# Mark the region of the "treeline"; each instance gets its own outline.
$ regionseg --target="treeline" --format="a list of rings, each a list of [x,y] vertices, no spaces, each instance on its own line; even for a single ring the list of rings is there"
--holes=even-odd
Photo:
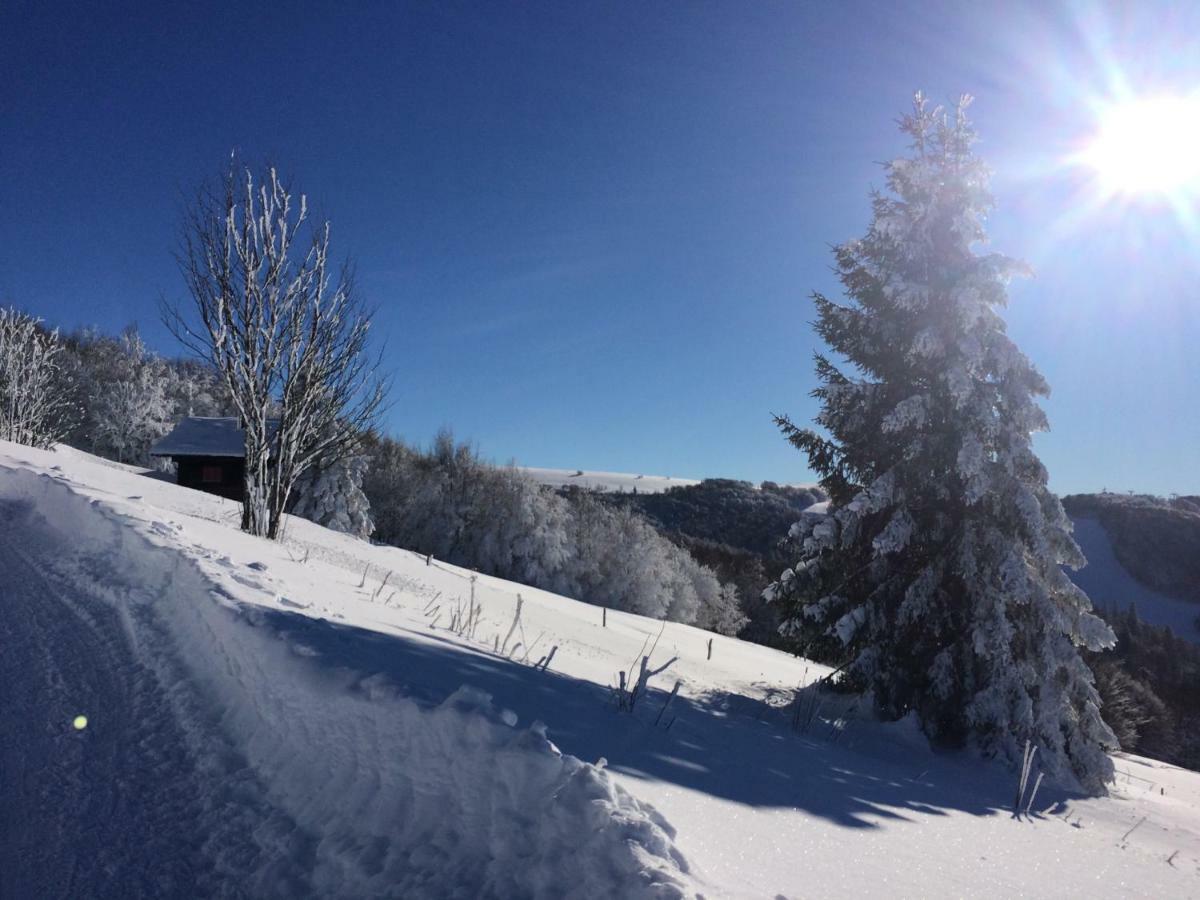
[[[562,499],[511,469],[485,464],[469,446],[455,443],[449,434],[440,435],[429,451],[418,451],[392,439],[370,434],[363,455],[306,473],[297,487],[292,511],[333,528],[367,537],[374,527],[374,539],[430,553],[441,559],[596,604],[736,635],[745,623],[737,589],[662,536],[636,509],[617,509],[588,495]],[[116,338],[89,328],[62,335],[33,323],[55,352],[52,393],[63,400],[54,439],[115,461],[150,467],[149,448],[182,417],[232,415],[234,406],[219,376],[210,366],[194,360],[165,358],[149,350],[133,326]]]
[[[683,534],[693,538],[725,544],[762,555],[775,552],[781,539],[806,508],[828,498],[820,488],[783,486],[765,480],[758,488],[746,481],[710,477],[695,485],[674,486],[661,493],[606,493],[602,495],[605,502],[629,505],[640,511],[664,531]]]
[[[821,488],[784,486],[767,481],[757,487],[746,481],[726,479],[707,479],[698,484],[672,487],[660,494],[604,492],[593,495],[597,501],[616,508],[633,509],[645,516],[663,535],[690,554],[694,560],[714,571],[720,580],[737,588],[747,620],[739,634],[743,639],[779,648],[785,644],[778,631],[778,608],[762,600],[762,592],[792,561],[784,543],[790,528],[810,505],[827,499]],[[562,493],[570,498],[582,492],[577,488],[564,488]]]
[[[231,403],[218,375],[209,367],[195,360],[165,358],[150,351],[133,325],[116,338],[87,328],[60,337],[59,388],[67,399],[67,417],[64,442],[80,449],[124,463],[151,466],[148,449],[184,415],[215,416],[231,414]]]
[[[1111,540],[1115,556],[1137,581],[1157,591],[1189,602],[1200,602],[1200,497],[1190,496],[1155,497],[1148,495],[1100,494],[1064,496],[1062,504],[1071,516],[1097,518]]]
[[[1100,611],[1117,636],[1117,646],[1107,652],[1086,654],[1087,661],[1093,670],[1103,701],[1102,714],[1116,734],[1123,749],[1192,769],[1200,770],[1200,647],[1175,635],[1168,627],[1153,626],[1139,619],[1134,606],[1122,611]]]
[[[635,509],[611,505],[586,492],[564,497],[533,482],[514,468],[493,466],[480,459],[474,449],[443,431],[427,451],[387,438],[374,438],[369,449],[371,464],[362,482],[375,520],[375,539],[490,574],[615,609],[692,624],[727,634],[736,634],[745,621],[734,585],[722,584],[713,571],[664,538]]]

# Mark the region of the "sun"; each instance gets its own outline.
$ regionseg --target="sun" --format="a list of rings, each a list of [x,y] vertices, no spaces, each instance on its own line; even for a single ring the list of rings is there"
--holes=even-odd
[[[1104,193],[1110,196],[1141,197],[1161,197],[1177,203],[1186,195],[1200,196],[1200,95],[1186,96],[1159,96],[1125,101],[1108,106],[1100,112],[1097,128],[1077,160],[1092,169]]]

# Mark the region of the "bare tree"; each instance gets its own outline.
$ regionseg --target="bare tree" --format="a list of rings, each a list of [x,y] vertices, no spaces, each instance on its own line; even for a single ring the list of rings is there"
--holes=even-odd
[[[242,530],[276,538],[294,485],[305,470],[319,460],[326,463],[355,454],[383,404],[386,386],[379,376],[379,357],[369,357],[367,343],[372,316],[359,299],[348,263],[332,271],[329,256],[330,223],[312,224],[304,194],[297,198],[271,167],[259,182],[232,157],[229,169],[217,185],[201,190],[185,215],[178,261],[190,293],[190,303],[162,305],[165,324],[186,348],[212,364],[223,379],[245,429],[245,491]]]
[[[41,327],[39,321],[13,308],[0,308],[0,439],[47,449],[62,438],[69,428],[70,398],[60,383],[60,355],[62,348],[57,331],[48,331]]]

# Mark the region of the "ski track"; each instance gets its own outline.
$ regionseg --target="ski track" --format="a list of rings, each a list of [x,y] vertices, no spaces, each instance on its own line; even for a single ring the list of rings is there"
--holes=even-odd
[[[19,501],[0,506],[0,566],[10,587],[0,601],[0,646],[25,650],[0,654],[0,704],[9,727],[0,730],[0,770],[5,800],[0,818],[0,897],[43,897],[288,896],[306,892],[309,874],[301,864],[306,838],[287,817],[264,801],[261,785],[214,725],[213,712],[182,675],[170,680],[169,640],[146,606],[135,610],[141,639],[135,651],[132,629],[115,609],[94,595],[94,586],[45,532],[30,504]],[[87,729],[77,732],[71,722],[79,713],[88,716]],[[106,560],[91,558],[90,567],[104,566]]]

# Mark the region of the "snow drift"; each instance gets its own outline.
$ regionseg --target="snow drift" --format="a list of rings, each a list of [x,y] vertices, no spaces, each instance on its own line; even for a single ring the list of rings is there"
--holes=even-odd
[[[152,672],[201,769],[222,770],[221,753],[241,755],[268,807],[284,813],[289,824],[249,828],[259,846],[219,865],[255,895],[304,892],[330,896],[621,896],[680,897],[688,886],[687,863],[673,845],[674,831],[660,815],[612,782],[606,771],[559,752],[538,724],[519,730],[514,714],[494,708],[487,693],[465,686],[438,706],[422,706],[382,679],[320,665],[309,648],[283,640],[259,611],[236,604],[193,560],[170,545],[178,525],[130,521],[98,501],[79,496],[53,477],[6,469],[0,471],[0,502],[21,543],[72,592],[75,603],[107,603],[123,622],[129,649],[139,665]],[[197,821],[176,823],[182,832],[217,830],[219,809],[211,809]],[[99,723],[126,698],[108,695],[88,715]],[[229,739],[214,751],[211,729]]]

